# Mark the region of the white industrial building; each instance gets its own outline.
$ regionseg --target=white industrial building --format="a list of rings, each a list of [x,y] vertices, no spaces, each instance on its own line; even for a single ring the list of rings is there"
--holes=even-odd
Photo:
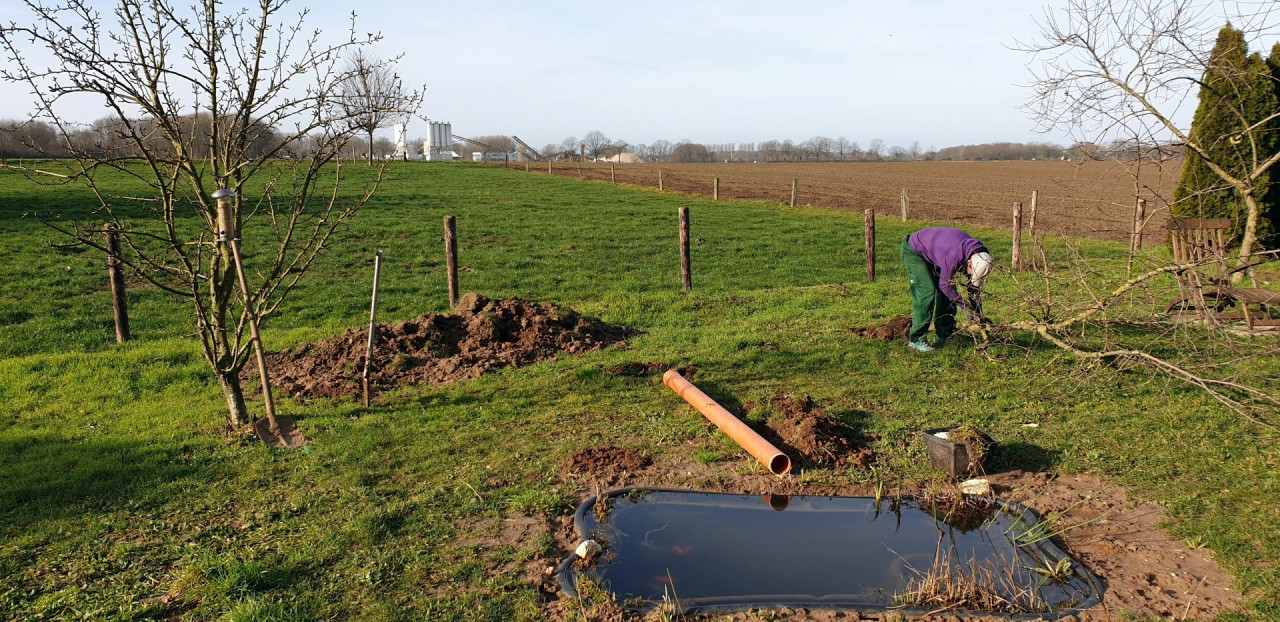
[[[461,156],[451,150],[452,141],[451,123],[445,122],[436,122],[428,121],[428,135],[423,144],[423,157],[429,161],[451,161],[460,160]]]

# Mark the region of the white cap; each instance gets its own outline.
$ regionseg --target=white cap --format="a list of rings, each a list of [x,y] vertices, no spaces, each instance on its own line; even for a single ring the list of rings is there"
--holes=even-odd
[[[978,252],[970,256],[969,261],[969,266],[971,271],[970,284],[975,287],[980,287],[984,284],[992,269],[993,265],[993,260],[990,254],[986,252]]]

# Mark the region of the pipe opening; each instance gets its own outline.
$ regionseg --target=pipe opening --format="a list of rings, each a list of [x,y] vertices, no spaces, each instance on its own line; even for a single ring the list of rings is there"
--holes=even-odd
[[[776,475],[781,476],[788,474],[791,470],[792,466],[790,459],[784,454],[779,453],[772,458],[769,463],[769,467],[772,473]]]

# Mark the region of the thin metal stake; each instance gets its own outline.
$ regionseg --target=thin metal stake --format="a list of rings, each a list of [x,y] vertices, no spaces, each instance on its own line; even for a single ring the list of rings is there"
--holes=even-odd
[[[375,257],[374,274],[371,301],[371,306],[365,362],[362,375],[363,395],[363,406],[370,407],[370,391],[369,386],[371,359],[376,331],[376,324],[378,293],[380,277],[380,264],[383,251],[378,249]]]

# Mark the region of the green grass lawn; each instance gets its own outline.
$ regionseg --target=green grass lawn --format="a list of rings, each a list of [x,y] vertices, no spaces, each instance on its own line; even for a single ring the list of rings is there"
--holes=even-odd
[[[1173,534],[1207,543],[1261,617],[1280,616],[1280,452],[1273,436],[1243,421],[1199,391],[1142,373],[1082,368],[1039,340],[1021,339],[992,363],[962,345],[922,357],[897,343],[858,339],[848,330],[906,312],[910,305],[897,250],[903,236],[923,223],[878,222],[878,281],[864,284],[862,215],[753,202],[721,202],[467,164],[395,164],[379,195],[348,224],[285,306],[262,327],[271,350],[329,336],[365,322],[374,251],[384,250],[379,320],[393,322],[447,309],[441,217],[457,216],[462,290],[552,302],[644,331],[629,346],[498,373],[444,388],[414,387],[391,393],[369,410],[354,401],[280,402],[313,442],[304,450],[280,451],[223,439],[224,400],[192,337],[191,313],[181,302],[130,280],[134,342],[116,346],[102,257],[45,243],[63,241],[24,212],[59,213],[63,219],[93,218],[90,194],[67,188],[37,188],[11,172],[0,178],[0,453],[0,619],[148,619],[175,614],[172,606],[141,601],[168,593],[180,597],[186,619],[540,619],[540,595],[512,569],[554,546],[548,538],[483,552],[462,535],[484,520],[568,513],[586,491],[558,480],[559,465],[576,450],[608,441],[660,455],[688,441],[712,449],[725,447],[681,400],[659,385],[606,375],[601,367],[629,361],[664,361],[698,366],[697,381],[730,404],[759,400],[781,391],[808,395],[879,436],[880,463],[908,478],[929,478],[911,433],[925,427],[971,421],[1026,452],[1015,466],[1104,474],[1166,508]],[[676,207],[692,207],[694,292],[680,292]],[[1074,241],[1102,273],[1124,268],[1124,248],[1106,243]],[[992,315],[1016,303],[1014,291],[999,275],[992,284]],[[976,230],[998,258],[1009,256],[1008,236]],[[1280,375],[1275,360],[1248,363],[1254,373]],[[725,469],[749,465],[749,459],[725,449]],[[244,235],[249,270],[256,259],[251,224]],[[1050,253],[1066,256],[1062,241],[1051,241]]]

